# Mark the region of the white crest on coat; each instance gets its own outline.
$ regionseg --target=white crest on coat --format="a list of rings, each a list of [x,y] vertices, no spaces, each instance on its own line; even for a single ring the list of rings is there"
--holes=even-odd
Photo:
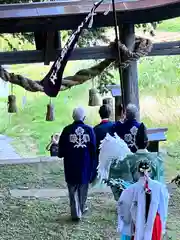
[[[125,134],[124,137],[124,141],[127,143],[128,147],[132,147],[130,148],[135,147],[137,148],[136,145],[136,137],[138,130],[139,129],[135,126],[134,126],[130,129],[130,133],[129,134]]]
[[[110,167],[113,161],[115,161],[117,164],[119,161],[123,161],[125,157],[129,154],[132,154],[125,141],[120,138],[116,133],[112,137],[111,135],[107,133],[106,137],[101,141],[99,157],[98,173],[98,177],[100,180],[101,181],[104,179],[108,179]]]
[[[81,127],[77,127],[77,129],[76,129],[74,134],[70,134],[69,141],[72,143],[74,143],[74,148],[85,148],[87,147],[86,143],[89,142],[90,142],[90,138],[89,134],[85,134],[84,132],[85,132],[83,128]]]

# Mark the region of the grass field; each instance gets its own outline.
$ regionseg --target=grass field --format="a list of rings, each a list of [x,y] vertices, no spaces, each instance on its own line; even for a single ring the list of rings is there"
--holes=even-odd
[[[116,203],[113,198],[112,194],[107,192],[90,192],[87,203],[90,211],[84,216],[80,224],[72,224],[70,220],[69,203],[67,197],[53,198],[49,199],[39,198],[15,198],[9,195],[9,189],[38,188],[38,189],[47,188],[56,188],[58,191],[66,188],[65,184],[62,164],[55,163],[51,164],[43,164],[41,175],[39,171],[39,166],[35,164],[31,165],[11,166],[1,167],[0,210],[1,222],[0,228],[1,234],[1,240],[14,240],[12,239],[22,240],[25,238],[28,240],[37,240],[41,239],[46,240],[82,240],[86,239],[91,240],[118,240],[119,238],[116,231],[117,225]],[[179,204],[180,196],[178,188],[174,193],[170,201],[169,208],[169,213],[167,226],[168,238],[165,240],[176,240],[180,238]]]
[[[180,17],[178,18],[176,18],[164,21],[162,23],[158,25],[157,29],[158,31],[171,32],[180,32]]]
[[[52,133],[61,131],[64,126],[71,122],[71,114],[72,110],[75,106],[82,105],[87,109],[87,122],[93,125],[100,120],[97,113],[97,108],[92,108],[87,106],[88,100],[88,90],[91,86],[91,82],[60,93],[58,97],[52,100],[55,106],[55,114],[56,120],[53,122],[45,122],[46,107],[49,102],[49,98],[43,94],[39,93],[33,93],[25,92],[22,88],[15,86],[13,91],[17,97],[18,109],[18,113],[10,116],[7,114],[6,103],[6,99],[0,99],[0,106],[2,116],[0,119],[0,132],[15,137],[14,145],[22,155],[42,155],[46,154],[45,147]],[[169,126],[168,138],[171,143],[175,143],[178,138],[180,132],[176,130],[179,128],[179,100],[180,86],[179,82],[180,76],[180,56],[173,57],[164,57],[144,58],[139,61],[139,86],[140,94],[141,116],[148,126]],[[42,79],[48,70],[50,66],[36,65],[16,65],[12,67],[12,71],[26,76],[32,79],[37,80]],[[158,25],[157,31],[170,32],[179,32],[180,18],[176,18],[163,22]],[[88,66],[93,63],[86,61],[69,62],[65,72],[66,76],[74,73],[78,70]],[[6,41],[0,40],[1,49],[7,50],[9,46]],[[25,42],[24,46],[19,47],[23,49],[33,49],[33,46]],[[13,43],[15,47],[18,47],[18,43],[15,39]],[[22,106],[23,99],[26,99],[26,105]],[[115,73],[118,83],[118,73]],[[6,38],[10,38],[9,34]]]
[[[15,199],[9,196],[9,190],[20,187],[37,188],[59,188],[65,188],[63,169],[61,164],[43,164],[42,171],[40,175],[38,165],[28,165],[1,167],[0,198],[0,215],[1,219],[0,230],[0,240],[21,240],[25,239],[30,240],[65,240],[94,240],[115,240],[119,239],[116,230],[117,223],[116,208],[116,204],[112,196],[106,193],[90,195],[88,201],[90,207],[90,211],[79,225],[71,224],[68,220],[69,214],[68,199],[66,198],[48,200],[32,199]],[[0,99],[0,133],[8,135],[14,138],[13,144],[20,154],[24,156],[45,155],[45,147],[52,133],[61,131],[64,126],[71,122],[71,114],[72,110],[75,106],[82,105],[87,109],[87,122],[92,125],[99,121],[97,112],[98,108],[88,107],[88,90],[91,86],[91,81],[85,84],[63,92],[54,100],[56,121],[52,122],[45,122],[46,106],[50,99],[41,93],[31,93],[25,92],[21,87],[15,87],[14,92],[17,98],[18,109],[18,113],[13,115],[8,115],[7,112],[6,98]],[[166,176],[167,183],[180,171],[180,149],[179,145],[180,133],[180,56],[174,57],[167,57],[145,58],[141,59],[139,63],[139,82],[141,113],[141,119],[150,127],[168,127],[168,141],[161,146],[173,156],[166,156],[165,162]],[[179,207],[180,195],[178,189],[173,195],[170,201],[168,223],[168,240],[176,240],[180,239],[180,228]],[[41,79],[49,68],[41,65],[22,65],[12,67],[13,72],[22,74],[35,80]],[[179,18],[167,21],[165,21],[158,26],[158,31],[178,32],[180,24]],[[71,74],[82,68],[90,65],[90,62],[77,62],[71,62],[66,69],[65,75]],[[22,98],[26,97],[26,104],[22,107]],[[8,49],[7,43],[3,43],[3,49]],[[32,46],[25,46],[30,49]]]
[[[32,155],[45,154],[45,147],[52,133],[61,131],[64,126],[71,122],[71,114],[72,110],[75,106],[82,105],[87,109],[87,122],[92,125],[99,121],[99,118],[97,112],[98,108],[88,107],[88,90],[91,86],[91,81],[85,84],[60,93],[56,99],[53,99],[53,103],[55,107],[55,116],[56,118],[54,122],[45,122],[46,106],[49,102],[49,98],[41,93],[28,93],[19,87],[15,87],[14,91],[17,97],[18,107],[18,113],[9,118],[6,108],[6,99],[2,99],[0,105],[3,116],[0,121],[0,129],[1,133],[10,135],[15,138],[15,147],[25,155],[30,152]],[[168,135],[169,142],[177,142],[179,131],[177,133],[177,128],[179,128],[180,115],[179,108],[179,99],[180,87],[179,83],[180,75],[180,67],[179,65],[180,57],[176,56],[174,57],[166,57],[146,58],[141,60],[139,64],[139,83],[141,112],[141,116],[148,126],[152,127],[165,126],[169,128]],[[33,79],[39,79],[42,74],[43,67],[38,66],[36,71],[31,71],[35,66],[25,66],[21,69],[14,67],[13,71],[23,74],[24,72]],[[75,64],[71,63],[73,67],[66,75],[74,72],[78,62]],[[23,109],[22,107],[22,100],[23,96],[26,96],[27,102]],[[83,67],[87,66],[87,62],[85,62]],[[83,66],[78,67],[82,68]]]
[[[12,239],[22,240],[25,238],[29,240],[33,239],[38,240],[42,239],[51,240],[61,239],[65,240],[80,239],[108,240],[112,239],[116,239],[117,234],[116,231],[116,218],[115,203],[111,195],[107,194],[98,194],[90,193],[88,200],[88,205],[91,211],[84,217],[83,222],[78,225],[70,223],[69,203],[67,197],[65,197],[47,200],[43,199],[18,199],[11,197],[8,193],[10,189],[27,187],[30,188],[56,188],[58,192],[61,189],[65,189],[64,177],[62,164],[55,163],[51,164],[43,164],[41,176],[39,173],[39,166],[35,164],[31,165],[12,166],[1,167],[1,178],[0,199],[1,209],[0,207],[1,223],[0,227],[1,235],[1,240],[14,240]]]

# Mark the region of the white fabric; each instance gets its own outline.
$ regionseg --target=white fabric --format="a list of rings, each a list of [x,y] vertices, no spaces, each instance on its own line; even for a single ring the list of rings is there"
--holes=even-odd
[[[128,146],[132,148],[132,147],[136,147],[134,148],[138,149],[136,145],[136,137],[138,130],[139,129],[135,126],[134,126],[130,129],[130,133],[128,133],[124,135],[124,139],[128,145]]]
[[[118,202],[118,230],[121,234],[125,234],[129,236],[133,235],[132,227],[132,223],[135,223],[136,231],[134,236],[134,240],[151,240],[154,222],[157,212],[160,214],[162,225],[163,235],[165,232],[165,228],[167,216],[168,204],[169,195],[166,187],[162,184],[152,179],[148,178],[148,185],[151,192],[151,200],[148,217],[146,224],[145,221],[145,199],[144,182],[144,178],[140,178],[138,182],[132,185],[127,189],[123,191],[120,198]],[[124,221],[127,220],[129,221]]]
[[[135,152],[138,153],[148,153],[148,150],[146,149],[139,149]]]
[[[107,133],[106,137],[101,141],[100,147],[99,160],[99,164],[97,168],[98,170],[98,178],[101,182],[104,179],[108,179],[109,175],[109,170],[112,162],[115,161],[116,161],[117,164],[119,161],[123,161],[125,157],[129,154],[132,154],[126,143],[115,133],[113,138],[110,134]]]
[[[90,138],[89,134],[86,134],[84,129],[83,128],[79,126],[80,127],[77,127],[74,134],[70,134],[69,137],[69,142],[73,143],[74,144],[74,148],[87,148],[87,143],[90,142]]]
[[[128,191],[123,191],[120,198],[118,202],[118,232],[124,235],[131,236],[133,235],[132,223],[132,219],[130,209],[132,203],[133,195],[133,190],[132,188],[128,188]]]

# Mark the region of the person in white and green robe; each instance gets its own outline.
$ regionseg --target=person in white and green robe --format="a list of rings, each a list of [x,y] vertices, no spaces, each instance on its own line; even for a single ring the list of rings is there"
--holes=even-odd
[[[163,158],[159,152],[150,152],[147,150],[148,142],[147,132],[146,128],[143,123],[141,123],[138,130],[136,137],[136,143],[135,143],[138,150],[134,153],[132,154],[128,154],[126,158],[122,161],[117,163],[112,163],[110,167],[109,176],[109,180],[114,180],[118,181],[118,179],[121,179],[130,184],[134,182],[137,182],[139,178],[139,174],[138,170],[139,164],[142,160],[146,159],[149,163],[151,167],[151,171],[150,175],[151,179],[156,180],[162,183],[164,182],[164,175]],[[119,198],[119,194],[121,194],[116,191],[116,187],[111,186],[116,202]]]

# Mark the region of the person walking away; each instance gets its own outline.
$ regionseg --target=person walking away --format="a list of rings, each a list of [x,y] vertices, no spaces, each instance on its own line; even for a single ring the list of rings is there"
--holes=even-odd
[[[138,109],[137,108],[134,104],[128,104],[125,111],[125,118],[124,122],[118,121],[114,124],[113,129],[113,133],[115,133],[116,132],[118,136],[122,138],[127,144],[131,151],[134,153],[138,150],[137,149],[135,142],[136,135],[140,124],[137,120]]]
[[[79,107],[74,109],[72,115],[74,122],[64,128],[60,137],[59,144],[58,158],[64,158],[64,164],[65,180],[66,180],[69,193],[70,204],[71,216],[73,221],[77,221],[81,220],[82,216],[87,210],[86,205],[89,184],[94,180],[96,169],[95,170],[96,164],[96,141],[94,132],[93,128],[89,126],[84,123],[85,117],[85,112],[83,108]]]
[[[59,135],[57,132],[56,134],[52,135],[51,138],[50,143],[46,146],[46,150],[50,152],[50,156],[52,157],[54,156],[58,156],[58,149]]]
[[[101,119],[101,122],[94,127],[94,131],[96,136],[96,147],[97,155],[99,155],[99,148],[101,141],[105,138],[107,133],[110,133],[111,135],[113,125],[114,123],[109,120],[109,118],[111,114],[111,109],[109,105],[105,104],[101,106],[99,110],[99,114]]]
[[[134,182],[138,181],[139,177],[139,175],[138,170],[137,172],[139,162],[143,159],[145,159],[148,161],[151,168],[151,170],[150,177],[154,180],[156,180],[162,183],[164,183],[164,166],[163,162],[164,162],[162,154],[159,152],[149,152],[147,149],[148,145],[148,141],[147,130],[144,124],[142,123],[141,123],[138,130],[136,137],[136,143],[137,149],[138,149],[134,155],[128,156],[128,160],[130,165],[130,170],[132,174]]]
[[[109,179],[118,180],[122,179],[128,183],[136,182],[138,181],[140,176],[138,171],[139,163],[145,159],[148,163],[150,167],[150,171],[149,175],[152,179],[162,183],[164,183],[164,168],[163,159],[162,155],[158,152],[150,152],[147,150],[148,142],[147,130],[144,124],[142,123],[141,123],[138,130],[136,137],[136,145],[138,149],[136,152],[137,153],[129,154],[125,157],[123,161],[119,161],[116,165],[116,163],[112,163],[110,167],[109,175]],[[115,200],[118,200],[119,197],[117,193],[117,186],[111,187],[115,197]]]
[[[101,120],[101,122],[94,127],[94,131],[96,136],[96,158],[97,156],[96,163],[96,177],[97,175],[97,169],[99,161],[99,155],[100,149],[99,149],[101,142],[106,136],[107,133],[111,134],[112,132],[112,128],[114,123],[109,120],[111,113],[111,109],[109,105],[108,104],[104,104],[100,107],[99,112],[99,113]],[[92,186],[101,188],[106,186],[104,184],[100,184],[100,182],[98,181],[94,181],[92,185]]]
[[[165,185],[157,181],[150,178],[149,173],[151,170],[150,162],[146,159],[141,159],[138,165],[137,171],[139,172],[139,178],[137,182],[131,185],[126,189],[122,193],[118,201],[118,231],[121,235],[120,240],[138,240],[142,239],[147,240],[162,240],[164,235],[166,231],[166,225],[168,210],[169,194],[167,189]]]

